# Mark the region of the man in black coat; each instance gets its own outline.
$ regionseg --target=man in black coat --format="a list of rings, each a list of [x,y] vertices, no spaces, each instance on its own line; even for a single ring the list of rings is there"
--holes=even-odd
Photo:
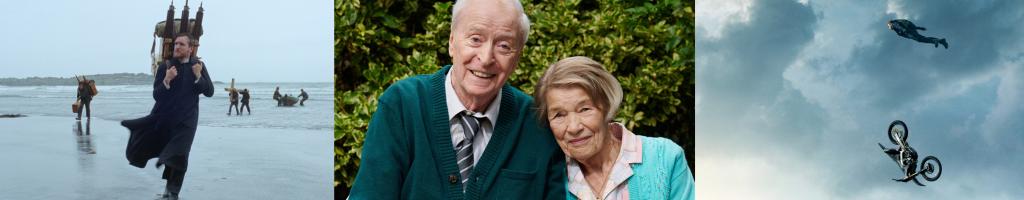
[[[251,116],[251,108],[249,105],[250,94],[248,88],[244,89],[240,93],[242,97],[241,98],[241,107],[239,107],[239,110],[245,109]]]
[[[282,106],[283,104],[283,100],[280,98],[284,97],[280,94],[279,89],[279,87],[276,87],[273,95],[273,99],[277,101],[278,101],[278,106]]]
[[[94,80],[89,80],[84,78],[84,75],[81,81],[79,81],[78,87],[78,91],[77,96],[80,101],[80,105],[78,115],[75,120],[80,120],[83,112],[85,112],[87,118],[91,118],[91,100],[95,95],[91,87],[95,84]]]
[[[302,89],[300,89],[300,93],[299,97],[301,98],[300,103],[299,101],[300,106],[304,106],[304,101],[306,101],[309,97],[307,93]]]
[[[158,168],[162,165],[166,166],[162,178],[167,180],[166,191],[163,196],[168,199],[177,199],[187,167],[190,150],[197,129],[199,108],[199,93],[207,97],[212,97],[214,92],[211,79],[202,62],[190,56],[199,43],[186,33],[177,35],[174,41],[173,59],[160,64],[155,76],[153,95],[155,103],[149,115],[138,119],[122,121],[122,125],[128,128],[131,133],[125,154],[132,165],[143,169],[150,158],[159,158],[156,164]]]

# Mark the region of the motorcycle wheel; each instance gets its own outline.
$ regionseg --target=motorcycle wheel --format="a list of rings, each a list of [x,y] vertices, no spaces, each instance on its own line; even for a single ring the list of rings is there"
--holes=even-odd
[[[903,142],[906,142],[909,134],[909,129],[903,121],[899,120],[894,120],[890,125],[887,131],[887,134],[890,140],[893,144],[898,145]]]
[[[927,156],[921,164],[921,174],[926,180],[931,181],[935,181],[941,176],[942,170],[941,162],[937,158],[933,156]],[[930,161],[933,162],[934,163],[930,163]]]

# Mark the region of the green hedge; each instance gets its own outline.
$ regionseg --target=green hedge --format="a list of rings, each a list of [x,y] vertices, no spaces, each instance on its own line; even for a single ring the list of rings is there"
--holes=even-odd
[[[580,55],[590,57],[604,64],[620,81],[624,90],[624,101],[616,119],[638,134],[670,138],[687,151],[687,159],[693,169],[694,111],[694,0],[635,1],[598,0],[594,1],[568,0],[564,1],[523,1],[524,7],[533,24],[530,37],[517,69],[509,78],[509,83],[532,95],[534,85],[548,65],[564,58]],[[377,1],[335,0],[335,80],[336,84],[335,127],[335,177],[336,195],[346,195],[354,180],[359,163],[359,152],[371,117],[376,108],[378,96],[392,83],[412,75],[432,73],[442,65],[451,63],[446,47],[449,33],[451,2],[409,1]]]

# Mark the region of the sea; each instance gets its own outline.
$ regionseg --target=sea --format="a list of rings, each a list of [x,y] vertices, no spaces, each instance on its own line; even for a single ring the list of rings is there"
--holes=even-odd
[[[230,104],[228,94],[224,88],[228,88],[228,83],[214,83],[215,92],[213,97],[200,96],[199,104],[199,125],[217,127],[258,128],[322,130],[333,130],[333,115],[334,95],[333,82],[309,83],[235,82],[235,88],[249,88],[250,96],[251,115],[243,109],[243,115],[227,114]],[[76,99],[77,86],[0,86],[0,114],[21,114],[31,116],[46,116],[67,117],[72,120],[77,115],[70,110]],[[142,117],[148,114],[154,103],[152,96],[153,85],[97,85],[98,94],[91,103],[91,114],[93,118],[117,121]],[[302,88],[309,94],[309,99],[304,102],[305,106],[279,107],[272,97],[275,87],[280,87],[280,93],[297,96]]]

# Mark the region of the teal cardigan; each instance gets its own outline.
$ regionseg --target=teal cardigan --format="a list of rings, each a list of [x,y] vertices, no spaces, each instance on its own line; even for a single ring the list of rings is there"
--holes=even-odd
[[[399,81],[390,86],[379,98],[377,109],[370,122],[362,150],[360,167],[350,194],[350,199],[565,199],[566,170],[564,156],[547,127],[539,124],[535,111],[531,108],[532,98],[506,83],[502,88],[499,116],[494,126],[493,135],[471,174],[464,193],[456,161],[456,156],[452,143],[444,90],[444,76],[451,66],[446,66],[432,75],[420,75]]]
[[[627,181],[630,199],[657,200],[693,200],[695,195],[694,190],[694,178],[690,171],[682,149],[676,144],[669,139],[652,137],[648,137],[637,135],[641,140],[642,150],[642,159],[641,163],[631,165],[633,170],[633,174]],[[567,199],[577,199],[575,196],[567,192]]]

